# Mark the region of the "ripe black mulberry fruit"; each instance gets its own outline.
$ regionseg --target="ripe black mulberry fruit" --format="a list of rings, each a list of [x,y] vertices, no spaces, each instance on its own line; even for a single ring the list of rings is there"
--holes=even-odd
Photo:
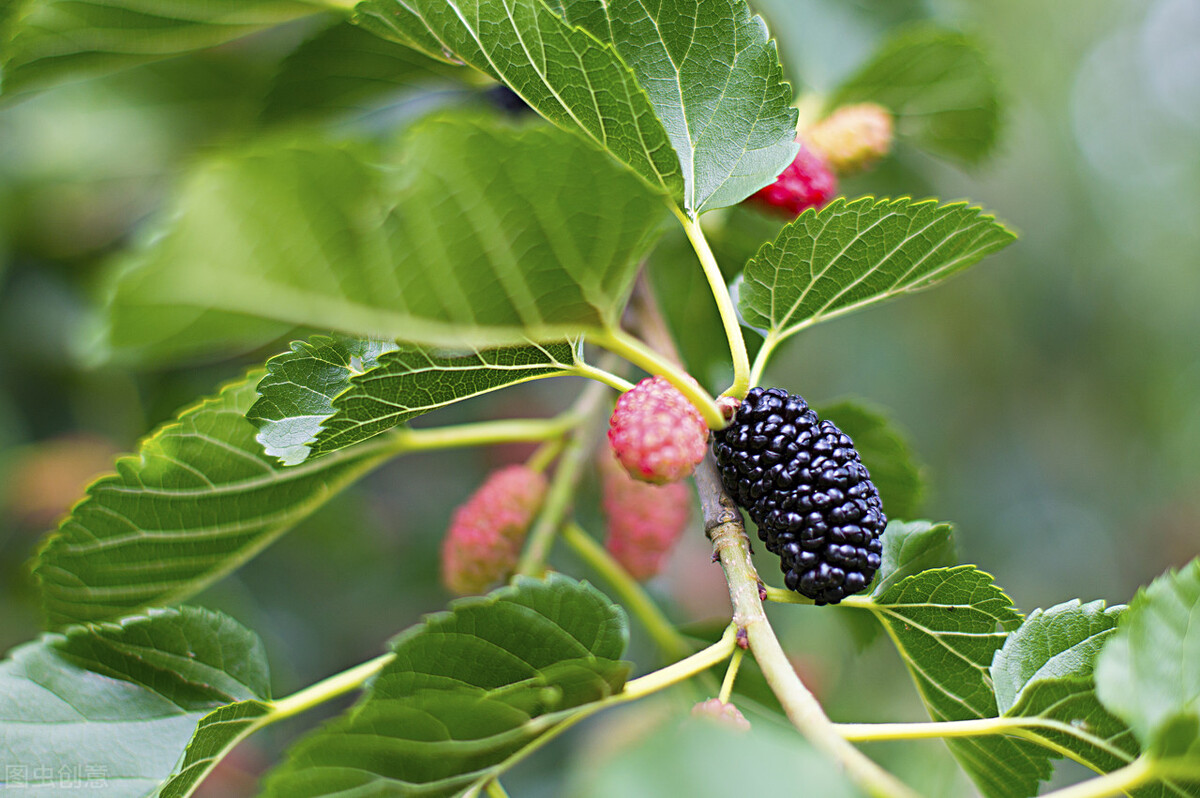
[[[829,420],[820,420],[803,398],[778,388],[754,388],[748,393],[728,427],[714,434],[713,450],[725,488],[758,526],[759,536],[769,551],[780,556],[786,586],[822,604],[832,604],[867,587],[881,563],[882,534],[887,523],[879,494],[849,437]]]

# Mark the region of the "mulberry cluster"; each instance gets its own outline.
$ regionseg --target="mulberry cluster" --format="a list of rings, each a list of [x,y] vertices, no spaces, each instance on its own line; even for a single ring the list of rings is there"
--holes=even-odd
[[[621,565],[638,581],[650,579],[661,571],[670,552],[687,525],[692,495],[684,482],[677,482],[661,485],[650,484],[633,479],[609,452],[601,452],[599,466],[602,485],[602,504],[607,526],[606,548]]]
[[[608,436],[613,453],[631,476],[639,480],[656,484],[676,482],[690,475],[706,453],[709,430],[702,416],[684,395],[662,376],[654,376],[643,380],[620,397],[611,416]]]
[[[828,420],[819,420],[803,398],[777,388],[751,389],[729,426],[715,434],[714,453],[726,489],[757,525],[768,550],[780,556],[786,586],[822,604],[834,604],[866,587],[880,566],[885,518],[878,492],[849,437]]]
[[[750,196],[747,201],[766,209],[791,217],[796,217],[809,208],[821,208],[837,195],[837,179],[830,166],[820,154],[802,144],[794,159],[777,178],[774,182]]]

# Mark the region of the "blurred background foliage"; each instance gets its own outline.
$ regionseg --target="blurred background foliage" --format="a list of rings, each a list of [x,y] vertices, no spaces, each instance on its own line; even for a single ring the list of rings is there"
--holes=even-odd
[[[760,0],[798,90],[828,93],[857,68],[894,26],[928,18],[976,36],[1002,83],[1003,125],[997,154],[983,165],[965,170],[902,145],[880,169],[842,184],[845,193],[969,198],[995,212],[1022,234],[1019,243],[944,287],[815,328],[784,347],[768,378],[819,403],[850,394],[889,409],[927,466],[926,517],[956,522],[962,558],[992,572],[1024,611],[1077,597],[1124,602],[1140,584],[1195,555],[1200,536],[1200,5],[1193,0],[1075,0],[981,3],[964,0]],[[54,88],[0,108],[0,644],[6,648],[37,633],[39,617],[25,566],[40,537],[78,499],[85,484],[173,411],[282,346],[230,359],[148,371],[90,363],[88,342],[112,254],[130,243],[191,160],[272,127],[321,124],[337,135],[385,135],[437,106],[484,103],[484,94],[453,69],[403,54],[354,28],[303,21],[207,51]],[[374,655],[388,636],[448,600],[436,580],[437,547],[451,510],[495,466],[523,456],[519,450],[425,454],[392,462],[338,499],[243,569],[210,589],[200,602],[225,608],[266,638],[280,694]],[[550,747],[511,777],[513,795],[657,795],[654,774],[686,772],[713,741],[656,703],[623,710]],[[923,713],[894,652],[875,644],[864,657],[840,611],[773,610],[799,669],[838,721],[917,719]],[[702,626],[728,609],[723,584],[698,527],[652,588],[681,622]],[[927,795],[958,796],[972,791],[939,742],[870,748]],[[522,387],[433,416],[432,423],[555,412],[574,392],[556,380]],[[209,795],[244,795],[287,737],[314,721],[307,716],[252,740],[214,776]],[[777,224],[740,209],[711,218],[715,242],[729,269]],[[744,773],[774,772],[793,740],[767,716],[753,716],[756,744],[746,746]],[[686,353],[724,345],[718,330],[680,330]],[[655,664],[654,651],[636,628],[633,655],[643,672]],[[372,79],[375,89],[359,93],[342,80],[346,71]],[[594,496],[585,492],[580,516],[598,533]],[[697,778],[696,795],[719,794],[716,779]]]

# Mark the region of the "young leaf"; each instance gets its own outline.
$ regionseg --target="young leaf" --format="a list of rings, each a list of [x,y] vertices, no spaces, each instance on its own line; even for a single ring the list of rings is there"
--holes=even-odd
[[[1139,592],[1123,615],[1117,632],[1101,653],[1095,672],[1098,697],[1106,708],[1130,725],[1140,744],[1158,758],[1186,757],[1194,760],[1200,757],[1200,558],[1178,571],[1164,575]]]
[[[895,113],[897,135],[937,154],[970,164],[981,161],[990,153],[995,143],[999,121],[999,101],[996,83],[991,69],[973,40],[965,34],[929,26],[920,26],[903,31],[884,43],[874,57],[836,91],[827,104],[831,108],[844,104],[868,101],[880,103]]]
[[[322,12],[321,6],[295,0],[210,0],[200,3],[189,0],[156,0],[152,3],[103,0],[27,0],[13,19],[0,63],[3,69],[3,94],[9,95],[43,88],[81,74],[97,74],[212,47],[285,22]]]
[[[768,342],[774,344],[809,326],[900,294],[926,288],[1009,244],[1016,237],[992,217],[965,203],[939,205],[935,199],[917,202],[907,198],[891,200],[866,197],[850,202],[839,198],[819,211],[809,210],[783,228],[775,241],[766,243],[746,266],[738,306],[747,326],[768,330]]]
[[[442,60],[458,59],[507,84],[533,108],[557,126],[579,132],[631,169],[653,189],[680,200],[683,188],[680,166],[667,133],[631,69],[621,59],[613,47],[569,23],[542,0],[503,0],[499,2],[469,2],[462,0],[365,0],[357,5],[355,21],[376,34],[405,44]]]
[[[42,547],[34,566],[48,625],[52,627],[118,618],[146,606],[175,602],[193,594],[243,563],[358,477],[394,454],[383,442],[333,454],[311,465],[284,469],[263,453],[245,413],[253,405],[261,372],[255,372],[190,407],[142,441],[137,454],[117,460],[117,474],[99,479]]]
[[[745,0],[679,0],[651,5],[637,0],[566,0],[561,4],[568,22],[581,27],[614,48],[636,74],[668,136],[683,171],[683,209],[694,213],[736,204],[775,179],[795,157],[797,111],[792,106],[792,89],[783,77],[776,47],[761,18],[752,14]]]
[[[108,345],[116,351],[162,357],[203,350],[225,341],[230,322],[249,317],[295,326],[337,330],[351,335],[459,348],[501,346],[561,340],[586,330],[614,325],[639,262],[658,233],[667,208],[626,171],[576,137],[541,125],[518,127],[502,122],[440,116],[420,122],[409,132],[398,168],[369,164],[365,152],[316,140],[262,144],[204,162],[189,177],[166,228],[119,278],[109,309]]]
[[[214,715],[252,719],[266,714],[270,705],[269,676],[262,643],[256,635],[222,614],[185,606],[176,610],[157,610],[113,624],[73,628],[62,634],[46,634],[38,641],[18,647],[0,665],[0,739],[9,780],[15,771],[26,776],[28,788],[52,791],[65,771],[87,792],[107,788],[106,795],[157,795],[160,784],[170,780],[164,795],[185,796],[205,770],[193,752],[227,748],[246,731],[245,727],[213,724]]]
[[[993,584],[991,576],[970,566],[929,570],[906,578],[881,591],[868,606],[884,626],[904,660],[934,721],[988,718],[997,716],[997,704],[988,670],[995,652],[1002,646],[1008,633],[1020,626],[1021,617],[1002,590]],[[1026,741],[1001,736],[946,740],[948,746],[987,798],[1025,798],[1036,794],[1039,781],[1050,777],[1051,771],[1047,752]]]
[[[268,453],[290,466],[314,456],[336,451],[379,434],[417,416],[443,406],[523,381],[566,374],[577,364],[578,346],[569,342],[485,350],[463,355],[443,355],[416,346],[320,336],[292,343],[291,351],[267,361],[268,372],[258,387],[260,397],[246,417],[260,429],[258,439]]]
[[[380,38],[348,22],[339,22],[320,31],[297,48],[284,59],[265,99],[262,116],[269,123],[306,119],[347,116],[369,112],[405,89],[420,85],[452,85],[462,77],[465,69],[430,58],[407,47]]]
[[[345,715],[293,746],[285,763],[267,777],[263,795],[296,798],[354,791],[373,794],[456,795],[493,777],[514,763],[546,732],[622,690],[629,666],[619,661],[628,639],[625,614],[595,589],[557,574],[542,581],[526,579],[482,597],[462,600],[397,637],[393,644],[396,658],[380,672],[361,701]]]
[[[934,523],[927,521],[903,521],[891,520],[888,524],[883,537],[883,553],[876,586],[872,592],[875,597],[888,592],[902,580],[927,570],[952,566],[957,562],[952,526],[948,523]]]
[[[887,515],[892,518],[914,518],[919,514],[924,487],[920,468],[908,442],[882,412],[854,401],[843,400],[834,404],[824,405],[816,408],[820,417],[831,421],[853,439],[855,445],[870,473],[871,479],[879,490]]]

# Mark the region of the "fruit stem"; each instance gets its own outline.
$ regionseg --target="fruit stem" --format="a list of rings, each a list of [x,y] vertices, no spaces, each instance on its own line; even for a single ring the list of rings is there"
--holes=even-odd
[[[746,650],[739,647],[734,651],[725,674],[718,696],[718,700],[723,704],[727,704],[732,694],[733,689],[740,666]]]
[[[682,226],[697,256],[713,294],[729,345],[734,371],[734,382],[722,395],[743,399],[752,384],[749,358],[737,313],[719,266],[697,219],[689,216],[672,204],[672,209]]]
[[[678,659],[688,656],[693,649],[671,623],[645,590],[611,554],[575,522],[570,522],[563,527],[562,534],[564,542],[614,589],[620,599],[639,620],[666,656],[671,659]]]
[[[513,442],[548,441],[563,437],[578,421],[578,417],[568,412],[549,419],[510,419],[422,429],[400,428],[395,432],[394,445],[398,452],[417,452],[431,450]]]
[[[870,759],[841,736],[818,702],[795,673],[769,623],[760,596],[762,585],[750,557],[749,544],[739,511],[723,487],[711,452],[696,469],[695,478],[703,511],[706,531],[724,570],[734,611],[733,620],[736,625],[745,629],[749,645],[768,683],[789,719],[814,747],[841,764],[850,778],[869,795],[875,798],[918,798],[916,793]]]
[[[777,603],[785,603],[807,605],[815,604],[813,600],[792,591],[777,587],[765,586],[766,600]]]
[[[695,406],[711,429],[721,429],[727,424],[713,397],[698,384],[684,369],[668,358],[650,348],[643,342],[619,329],[610,329],[593,339],[594,343],[622,357],[653,375],[662,375]]]
[[[1044,794],[1041,798],[1104,798],[1125,793],[1153,779],[1156,774],[1154,761],[1143,754],[1127,765],[1102,776],[1084,781],[1071,786]]]

